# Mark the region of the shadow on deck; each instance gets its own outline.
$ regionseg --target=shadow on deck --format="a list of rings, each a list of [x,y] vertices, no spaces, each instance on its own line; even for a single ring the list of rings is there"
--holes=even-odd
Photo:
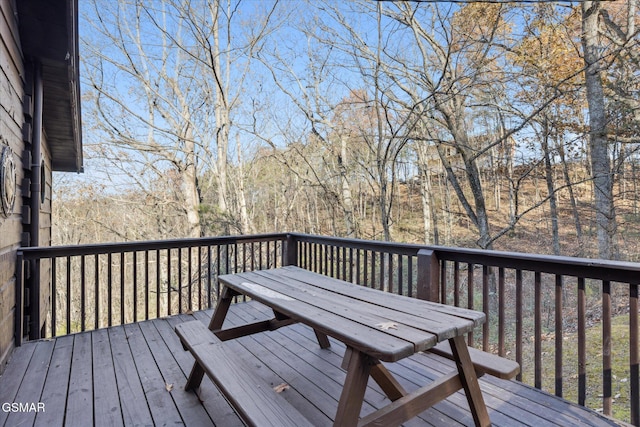
[[[238,426],[243,424],[210,381],[205,378],[198,395],[182,390],[194,360],[182,347],[173,329],[176,324],[194,317],[208,324],[211,310],[104,329],[27,343],[15,350],[11,360],[0,380],[0,426],[80,426],[97,425],[104,426],[137,425]],[[275,331],[242,338],[229,343],[262,377],[274,386],[289,384],[282,395],[317,426],[331,425],[345,374],[340,367],[344,346],[333,339],[331,349],[319,349],[313,330],[298,324]],[[518,382],[501,380],[485,376],[479,381],[494,426],[610,426],[618,424],[594,412]],[[419,354],[387,367],[400,379],[407,390],[411,391],[452,369],[452,362],[430,354]],[[411,426],[437,426],[474,425],[464,395],[458,392],[404,425]],[[267,309],[255,302],[233,305],[226,322],[234,324],[269,317]],[[363,416],[384,404],[386,398],[374,382],[370,381],[362,412]],[[10,412],[19,407],[10,403],[22,403],[27,412]]]

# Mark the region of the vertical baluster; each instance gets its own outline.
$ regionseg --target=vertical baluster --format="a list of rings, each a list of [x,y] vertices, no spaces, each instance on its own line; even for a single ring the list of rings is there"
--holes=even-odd
[[[341,279],[345,281],[347,281],[347,270],[348,266],[347,257],[347,248],[343,246],[342,251],[342,255],[341,259],[342,265],[342,275]]]
[[[440,280],[440,302],[443,304],[447,304],[447,264],[448,264],[446,260],[441,261]]]
[[[267,265],[267,268],[271,268],[270,248],[270,243],[268,240],[266,243],[266,253],[267,257],[266,261]]]
[[[178,295],[178,308],[177,313],[179,314],[183,312],[183,294],[182,289],[183,291],[182,256],[182,248],[177,248],[177,252],[178,256],[177,261],[177,270],[178,275],[176,288]]]
[[[364,268],[363,269],[363,281],[361,284],[365,286],[369,287],[369,273],[368,275],[369,268],[369,264],[368,260],[369,256],[369,251],[365,250],[363,256],[364,254],[363,264]]]
[[[586,402],[586,300],[585,279],[579,276],[578,281],[578,308],[578,323],[577,327],[578,353],[578,404],[584,406]]]
[[[221,245],[217,245],[216,248],[216,281],[215,285],[216,289],[216,299],[218,300],[220,297],[220,288],[219,281],[217,278],[221,273]]]
[[[639,351],[638,347],[639,343],[638,336],[638,284],[629,284],[630,292],[629,311],[630,320],[629,318],[630,338],[629,344],[630,346],[630,397],[631,409],[630,420],[632,424],[636,426],[640,425],[640,391],[639,368]]]
[[[149,300],[150,296],[149,279],[150,281],[149,272],[149,251],[145,249],[144,256],[144,306],[145,320],[149,320],[149,304],[150,306]]]
[[[138,292],[137,285],[137,250],[132,253],[133,262],[132,266],[133,282],[133,308],[132,306],[133,314],[133,323],[137,322],[137,310],[138,312],[137,301]]]
[[[460,298],[460,291],[459,268],[459,262],[455,260],[454,265],[453,273],[454,291],[454,303],[453,301],[454,306],[459,307],[460,305],[459,296]]]
[[[602,346],[603,380],[603,413],[606,415],[611,415],[612,391],[611,352],[611,304],[610,281],[603,281],[602,286],[603,321],[602,325],[603,329],[602,334]]]
[[[340,270],[340,248],[337,246],[333,246],[333,277],[338,278],[339,278]]]
[[[375,251],[371,251],[371,272],[370,287],[373,289],[377,288],[376,287],[376,276],[375,272],[376,258],[376,253]]]
[[[349,248],[348,269],[348,282],[349,282],[353,283],[354,279],[354,250],[353,248]]]
[[[380,285],[379,289],[383,291],[385,290],[385,278],[384,274],[385,268],[385,253],[380,251],[379,255],[380,255],[379,276],[379,281]]]
[[[516,270],[516,309],[515,307],[516,315],[516,360],[520,365],[522,367],[522,351],[523,331],[522,306],[523,302],[522,293],[522,270]],[[518,381],[522,381],[522,369],[521,369],[516,378]]]
[[[483,264],[483,297],[482,295],[483,303],[483,312],[485,313],[486,319],[485,323],[483,325],[483,351],[489,351],[489,338],[490,334],[489,330],[490,322],[489,292],[489,278],[490,274],[489,267]]]
[[[247,253],[246,246],[247,248],[247,243],[242,243],[240,248],[241,252],[240,255],[241,271],[243,272],[247,272],[247,259],[246,255]]]
[[[238,244],[236,243],[234,243],[233,248],[233,256],[234,254],[233,262],[234,266],[233,271],[234,275],[236,273],[238,273],[239,262],[238,257],[239,253],[238,248]]]
[[[52,274],[52,287],[51,302],[52,306],[51,313],[52,318],[51,321],[51,336],[56,338],[57,334],[56,332],[57,322],[57,309],[58,311],[57,302],[57,266],[57,258],[51,258]],[[22,263],[17,264],[22,268]]]
[[[561,397],[563,396],[563,380],[562,376],[563,370],[563,364],[562,360],[563,352],[563,324],[562,317],[563,303],[562,299],[563,295],[563,276],[556,274],[555,279],[555,395]]]
[[[403,284],[404,274],[403,275],[404,270],[403,255],[399,254],[398,255],[398,294],[403,296],[404,292],[404,288]]]
[[[535,341],[534,350],[534,386],[540,390],[542,387],[542,361],[541,338],[541,272],[535,272],[534,277],[534,343]]]
[[[394,293],[393,266],[394,264],[393,261],[393,256],[392,252],[387,254],[388,260],[388,266],[387,270],[388,284],[387,291],[391,293]]]
[[[188,298],[187,307],[187,311],[193,311],[193,302],[192,293],[193,289],[192,276],[193,272],[192,261],[193,257],[192,246],[189,246],[187,252],[188,259],[187,263],[188,267],[187,272],[188,273],[187,278]]]
[[[100,305],[100,294],[99,271],[99,255],[95,253],[94,258],[94,284],[95,290],[94,297],[95,295],[94,324],[94,329],[99,329]],[[55,290],[55,286],[52,286],[52,294]]]
[[[198,296],[198,310],[204,310],[203,301],[203,293],[206,291],[203,288],[203,276],[204,272],[203,267],[203,247],[198,245],[198,284],[197,288]],[[210,299],[210,252],[208,252],[207,263],[207,270],[208,277],[206,281],[206,286],[207,298]]]
[[[324,244],[323,247],[323,263],[322,274],[329,275],[329,270],[330,266],[329,261],[329,249],[328,245]]]
[[[80,317],[81,315],[80,324],[80,330],[81,332],[86,330],[86,260],[84,254],[80,258],[81,265],[80,272],[81,277],[80,284]]]
[[[206,269],[207,273],[206,286],[207,304],[207,308],[211,308],[211,299],[212,295],[211,290],[211,279],[212,275],[211,266],[211,246],[207,244],[207,254],[206,258],[207,262],[207,267]],[[203,310],[202,302],[200,300],[200,309]],[[200,290],[201,295],[203,290]],[[202,264],[202,261],[199,263]]]
[[[170,247],[167,251],[167,275],[166,279],[167,285],[167,316],[172,314],[171,304],[172,282],[171,278],[172,274],[171,250]]]
[[[505,273],[503,267],[499,267],[498,272],[498,299],[499,303],[498,312],[498,350],[499,356],[505,356],[505,298],[506,300],[505,291]]]
[[[125,253],[120,251],[120,323],[121,325],[125,323],[125,267],[126,263],[125,262]]]
[[[413,261],[414,257],[410,255],[407,258],[407,290],[407,294],[409,297],[413,297]]]
[[[474,268],[473,264],[469,263],[467,265],[467,308],[474,309]],[[472,330],[468,335],[468,345],[473,347],[473,336],[474,334]]]
[[[278,241],[274,241],[273,246],[273,268],[277,268],[281,266],[279,263],[281,262],[282,258],[279,254],[278,248],[279,246]]]
[[[71,308],[72,310],[71,299],[71,257],[67,255],[66,277],[66,306],[67,310],[66,315],[66,324],[67,322],[66,328],[67,334],[71,334]]]
[[[107,300],[107,309],[108,325],[110,328],[113,324],[113,292],[112,287],[113,283],[112,268],[112,253],[109,252],[107,256]]]
[[[361,284],[361,266],[362,268],[361,259],[361,250],[357,248],[356,253],[356,260],[355,273],[356,271],[355,283],[360,284]]]
[[[160,267],[161,259],[160,251],[158,248],[155,252],[156,262],[156,316],[157,318],[161,317],[161,311],[160,307],[161,301],[161,265]]]

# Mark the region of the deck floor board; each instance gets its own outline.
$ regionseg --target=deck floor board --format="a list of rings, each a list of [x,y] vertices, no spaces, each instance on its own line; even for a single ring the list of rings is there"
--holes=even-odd
[[[27,425],[67,426],[86,425],[132,425],[241,426],[242,422],[211,382],[206,378],[197,394],[183,390],[193,362],[192,356],[184,351],[173,329],[176,324],[195,318],[207,324],[212,311],[205,311],[104,329],[25,344],[17,349],[0,379],[0,403],[25,402],[45,404],[45,412],[23,414],[0,412],[0,426]],[[313,330],[298,324],[270,332],[241,338],[228,343],[261,377],[274,386],[285,383],[291,387],[281,394],[315,424],[321,426],[331,426],[345,374],[340,367],[345,346],[332,339],[330,349],[320,349]],[[609,426],[618,424],[594,412],[517,382],[484,377],[480,381],[493,426]],[[430,354],[420,354],[387,366],[409,392],[454,368],[450,361]],[[440,427],[473,425],[464,393],[458,392],[403,425],[410,427],[435,426]],[[225,327],[263,319],[271,315],[269,309],[254,302],[232,305]],[[362,415],[389,403],[375,382],[370,380]]]
[[[92,332],[93,367],[94,375],[93,382],[99,386],[94,388],[94,416],[96,423],[102,426],[117,426],[122,425],[123,421],[122,414],[119,402],[115,370],[108,333],[107,329],[103,329]]]
[[[58,425],[62,425],[64,421],[71,366],[69,362],[72,358],[74,340],[74,336],[64,336],[55,340],[55,346],[43,387],[42,396],[46,396],[50,410],[36,413],[35,426],[40,426],[45,427]],[[115,397],[117,400],[117,393]]]

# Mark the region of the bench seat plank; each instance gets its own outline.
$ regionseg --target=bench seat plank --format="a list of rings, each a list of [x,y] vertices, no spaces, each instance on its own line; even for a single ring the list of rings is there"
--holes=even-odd
[[[274,391],[271,386],[254,375],[251,368],[247,365],[202,323],[196,320],[178,324],[175,329],[183,344],[194,356],[197,361],[227,399],[245,423],[251,426],[296,427],[313,425],[301,414],[283,397]]]
[[[520,365],[516,362],[472,347],[468,347],[470,357],[479,376],[485,374],[504,379],[513,379],[520,371]],[[449,342],[442,342],[428,350],[433,353],[451,360],[454,360]]]

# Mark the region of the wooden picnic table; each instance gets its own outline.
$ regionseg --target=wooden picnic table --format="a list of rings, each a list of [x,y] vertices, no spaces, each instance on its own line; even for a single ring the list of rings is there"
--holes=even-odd
[[[334,421],[335,426],[375,425],[382,426],[398,425],[412,418],[463,387],[476,425],[491,425],[465,339],[464,335],[485,321],[484,313],[382,292],[318,274],[297,267],[290,266],[280,268],[219,276],[220,282],[224,287],[208,328],[223,341],[300,322],[310,326],[315,331],[320,347],[330,347],[329,336],[344,343],[346,348],[342,366],[347,372]],[[418,352],[428,350],[444,340],[449,341],[456,370],[415,391],[407,392],[381,362],[395,362]],[[221,329],[234,296],[245,295],[270,307],[274,313],[273,319],[226,329]],[[369,376],[378,383],[391,401],[388,405],[360,419],[360,413]],[[196,361],[186,388],[199,384],[204,373]]]

